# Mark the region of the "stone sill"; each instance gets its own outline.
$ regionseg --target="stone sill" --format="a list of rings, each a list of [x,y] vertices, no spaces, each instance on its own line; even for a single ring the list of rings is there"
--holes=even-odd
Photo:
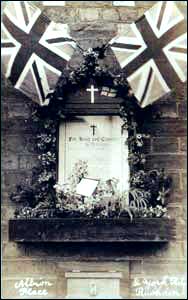
[[[175,219],[159,218],[136,218],[131,222],[129,218],[107,219],[66,218],[58,218],[40,219],[34,218],[32,219],[13,219],[9,220],[9,240],[12,241],[21,243],[26,242],[167,242],[175,238]]]

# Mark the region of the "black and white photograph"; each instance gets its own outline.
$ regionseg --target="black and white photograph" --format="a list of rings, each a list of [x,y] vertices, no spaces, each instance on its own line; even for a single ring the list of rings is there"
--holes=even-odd
[[[1,1],[1,105],[2,109],[1,128],[2,141],[1,244],[2,256],[1,299],[187,299],[187,116],[187,1]]]

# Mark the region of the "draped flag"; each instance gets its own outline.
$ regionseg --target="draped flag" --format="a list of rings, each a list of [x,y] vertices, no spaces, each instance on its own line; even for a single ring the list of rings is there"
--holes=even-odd
[[[113,38],[110,42],[111,47],[114,52],[121,67],[125,73],[135,95],[142,108],[152,103],[167,93],[176,86],[178,82],[185,82],[187,75],[187,61],[186,48],[187,42],[186,23],[183,16],[173,1],[160,1],[150,9],[136,22],[129,25],[124,35],[120,34]]]
[[[51,21],[42,13],[40,9],[25,1],[9,1],[5,9],[2,20],[2,62],[3,72],[16,88],[20,90],[33,100],[41,105],[47,105],[48,103],[47,95],[54,89],[60,75],[73,53],[76,46],[75,42],[72,40],[68,33],[68,26],[65,24],[61,24]]]

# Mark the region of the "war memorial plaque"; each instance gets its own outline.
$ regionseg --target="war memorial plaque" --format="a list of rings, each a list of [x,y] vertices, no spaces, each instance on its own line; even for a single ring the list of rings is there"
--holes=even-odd
[[[70,175],[75,163],[80,160],[87,161],[88,167],[88,178],[107,180],[113,178],[119,179],[119,186],[120,190],[127,190],[128,188],[129,173],[128,154],[128,148],[126,144],[126,140],[128,134],[126,130],[122,130],[122,126],[123,122],[119,116],[80,116],[70,121],[63,122],[60,124],[59,137],[59,183],[67,182],[65,181]]]

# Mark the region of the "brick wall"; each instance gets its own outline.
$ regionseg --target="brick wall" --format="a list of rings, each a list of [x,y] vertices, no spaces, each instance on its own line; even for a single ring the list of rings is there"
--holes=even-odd
[[[3,298],[12,297],[8,278],[17,278],[23,275],[48,274],[55,279],[54,292],[55,297],[63,297],[66,291],[64,274],[65,270],[79,269],[84,270],[123,270],[126,275],[126,282],[122,284],[123,295],[130,298],[134,297],[131,286],[131,282],[136,276],[141,277],[155,274],[156,276],[185,274],[186,232],[185,226],[186,222],[186,93],[185,86],[176,86],[174,95],[153,105],[150,111],[152,117],[144,125],[145,131],[151,134],[151,139],[147,146],[148,168],[165,167],[168,173],[174,177],[173,192],[169,202],[169,211],[172,217],[176,217],[177,225],[177,239],[164,245],[149,245],[137,244],[120,247],[116,244],[100,246],[95,244],[82,246],[76,245],[20,245],[8,242],[8,219],[12,217],[16,206],[9,199],[9,195],[18,183],[29,181],[32,167],[36,165],[36,156],[34,152],[33,135],[33,125],[26,122],[30,112],[30,100],[15,89],[3,77],[2,92],[3,107],[2,124],[3,135],[2,140],[3,151],[2,162],[3,175],[2,180],[2,231],[3,269]],[[72,35],[84,49],[97,46],[108,41],[116,34],[118,26],[123,26],[134,21],[140,16],[155,2],[149,1],[135,1],[136,5],[132,7],[114,7],[111,1],[67,1],[65,7],[43,7],[45,13],[54,21],[67,22],[70,26]],[[118,65],[110,50],[104,63],[118,69]],[[82,58],[78,50],[69,64],[70,67],[76,67]],[[35,1],[36,5],[42,8],[42,2]],[[185,12],[186,7],[180,2],[181,8]],[[156,118],[160,114],[160,119]]]

